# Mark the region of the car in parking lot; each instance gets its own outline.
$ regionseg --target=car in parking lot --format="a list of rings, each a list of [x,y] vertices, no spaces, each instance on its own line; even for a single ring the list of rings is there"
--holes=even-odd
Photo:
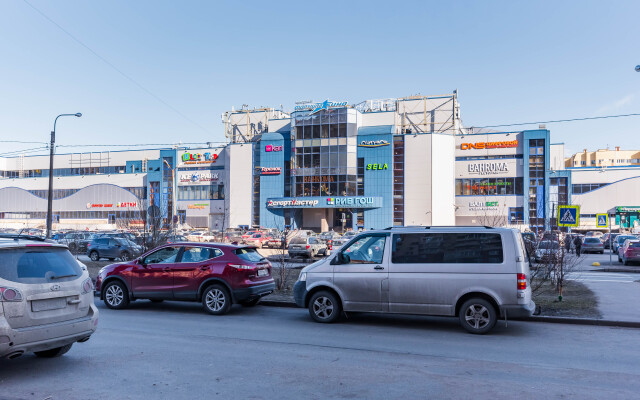
[[[94,304],[93,285],[85,266],[75,259],[66,246],[49,241],[32,239],[16,236],[0,238],[0,358],[16,358],[28,352],[33,352],[40,357],[56,357],[67,353],[74,343],[87,341],[96,330],[98,321],[98,311]]]
[[[605,233],[602,237],[603,244],[605,249],[610,249],[613,244],[613,242],[618,235],[619,237],[619,233],[614,233],[608,234],[610,233]]]
[[[618,236],[617,236],[613,242],[613,252],[617,254],[619,250],[619,248],[625,241],[629,239],[634,240],[638,239],[636,236],[627,234],[622,234]]]
[[[254,234],[251,237],[244,239],[244,243],[248,244],[249,245],[255,246],[259,248],[266,247],[266,245],[271,238],[271,235],[270,235],[266,233],[259,232]]]
[[[127,308],[131,301],[139,299],[149,299],[153,301],[172,300],[201,302],[205,311],[215,315],[226,314],[235,302],[249,307],[257,304],[262,297],[275,291],[275,283],[271,274],[271,264],[252,247],[210,243],[179,243],[162,246],[144,254],[133,261],[109,265],[100,270],[96,282],[96,291],[107,307],[113,309]]]
[[[118,237],[96,237],[88,244],[87,251],[87,256],[93,261],[98,261],[102,258],[106,258],[113,261],[113,260],[118,259],[124,261],[130,260],[142,252],[142,247],[126,239]]]
[[[520,232],[516,229],[473,227],[403,227],[363,232],[337,252],[304,268],[294,286],[294,300],[299,307],[307,308],[313,321],[329,323],[337,321],[343,310],[349,312],[381,312],[450,316],[457,316],[462,326],[471,333],[483,334],[491,330],[499,317],[531,316],[535,308],[531,293],[529,264]]]
[[[288,253],[291,258],[295,257],[314,258],[315,256],[327,254],[327,245],[316,237],[310,236],[302,236],[300,237],[296,237],[291,240],[288,247]]]
[[[583,240],[581,251],[584,253],[597,253],[604,254],[604,245],[599,237],[590,237],[586,236]]]
[[[56,241],[61,244],[66,245],[69,249],[71,253],[85,253],[87,248],[87,244],[91,241],[91,237],[95,234],[88,232],[70,232],[59,236]]]
[[[624,265],[628,265],[633,262],[640,262],[640,240],[627,239],[620,248],[619,251],[618,260],[624,264]]]
[[[534,259],[536,262],[555,263],[560,257],[562,249],[559,242],[555,241],[548,240],[544,240],[539,242],[534,253]]]

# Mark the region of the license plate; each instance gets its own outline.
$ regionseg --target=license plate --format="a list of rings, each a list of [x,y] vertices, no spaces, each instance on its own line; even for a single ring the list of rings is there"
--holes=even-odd
[[[268,273],[268,269],[259,269],[257,275],[260,276],[267,276],[269,272]]]
[[[57,298],[42,300],[31,301],[31,307],[33,312],[46,311],[65,308],[67,304],[67,300],[66,297]]]

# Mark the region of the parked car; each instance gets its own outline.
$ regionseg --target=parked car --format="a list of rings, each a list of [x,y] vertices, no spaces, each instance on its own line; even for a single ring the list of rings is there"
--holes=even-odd
[[[327,245],[315,237],[304,236],[302,237],[296,237],[291,240],[288,247],[288,253],[290,257],[298,257],[313,258],[318,255],[327,255]]]
[[[246,231],[241,237],[241,238],[243,241],[247,239],[257,233],[259,233],[259,231],[257,230],[248,230],[250,231]]]
[[[225,231],[224,240],[228,242],[236,242],[240,243],[242,240],[243,230],[239,229],[230,228]]]
[[[265,233],[255,233],[250,237],[244,240],[246,244],[255,246],[259,248],[265,247],[266,243],[271,239],[271,236]]]
[[[457,316],[462,326],[471,333],[483,334],[491,330],[499,317],[531,316],[535,308],[529,284],[530,270],[520,233],[517,229],[473,227],[406,227],[362,232],[352,241],[334,254],[303,269],[294,287],[294,299],[299,307],[308,308],[311,318],[318,322],[336,322],[343,310],[349,312],[383,312],[451,316]]]
[[[28,352],[33,352],[39,357],[56,357],[67,353],[74,343],[87,341],[96,330],[98,321],[98,311],[94,304],[93,285],[85,266],[74,258],[66,246],[48,241],[16,236],[0,238],[0,310],[4,310],[0,315],[0,358],[14,359]]]
[[[286,239],[285,241],[285,236],[281,235],[274,235],[270,237],[269,237],[267,241],[263,243],[263,247],[265,246],[269,248],[275,248],[280,249],[284,247],[285,249],[287,246]]]
[[[113,237],[95,237],[88,245],[87,250],[87,254],[92,261],[98,261],[102,258],[106,258],[112,261],[116,259],[116,258],[122,261],[126,261],[130,260],[142,252],[142,247],[130,241],[123,238]]]
[[[597,231],[588,231],[585,236],[588,237],[593,237],[600,238],[603,236],[603,232]]]
[[[604,245],[600,238],[596,236],[590,237],[584,237],[581,250],[584,253],[594,253],[592,252],[603,254],[604,252]]]
[[[612,247],[614,239],[621,234],[618,233],[614,233],[608,234],[610,233],[605,233],[602,237],[603,244],[605,249],[610,249],[610,244]]]
[[[640,240],[627,239],[620,248],[618,258],[624,265],[628,265],[632,262],[640,262]]]
[[[626,234],[622,234],[618,236],[617,236],[615,240],[613,242],[613,252],[617,254],[620,246],[628,239],[634,240],[639,238],[635,236]]]
[[[166,243],[169,244],[180,242],[186,242],[189,240],[183,235],[169,235],[167,238]]]
[[[72,253],[86,253],[87,246],[90,241],[93,234],[89,232],[70,232],[63,235],[59,235],[60,237],[56,240],[58,243],[66,245]]]
[[[153,250],[130,262],[110,265],[101,269],[96,280],[96,291],[107,307],[113,309],[122,309],[127,307],[131,301],[139,299],[150,299],[154,301],[173,300],[201,302],[206,311],[215,315],[226,314],[234,302],[250,307],[258,303],[261,297],[272,293],[275,289],[275,283],[271,274],[271,264],[252,247],[209,243],[195,244],[165,245]]]
[[[204,232],[200,231],[194,231],[187,234],[187,239],[192,242],[202,242],[204,241],[203,236],[204,236]]]
[[[561,251],[560,242],[548,240],[544,240],[539,242],[536,249],[534,253],[534,260],[537,262],[551,263],[555,263],[560,257]]]

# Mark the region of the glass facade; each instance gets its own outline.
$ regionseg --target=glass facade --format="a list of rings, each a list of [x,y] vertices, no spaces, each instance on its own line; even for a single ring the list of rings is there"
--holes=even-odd
[[[523,195],[523,178],[504,177],[506,178],[482,178],[456,179],[455,183],[456,191],[456,196],[463,196],[467,195],[471,196],[482,195]]]
[[[539,232],[545,230],[545,203],[544,199],[545,193],[545,139],[530,139],[529,142],[529,196],[528,200],[529,210],[529,226],[532,231]]]

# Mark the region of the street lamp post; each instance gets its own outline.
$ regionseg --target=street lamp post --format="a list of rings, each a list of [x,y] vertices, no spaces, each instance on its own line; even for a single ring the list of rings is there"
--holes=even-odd
[[[53,216],[52,216],[53,184],[53,168],[54,158],[55,136],[56,125],[58,118],[65,116],[71,116],[80,117],[83,115],[80,113],[76,113],[74,114],[61,114],[56,117],[54,121],[54,125],[53,130],[51,133],[50,154],[50,165],[49,172],[48,191],[47,195],[48,199],[47,220],[46,227],[46,239],[51,237],[52,222]]]

